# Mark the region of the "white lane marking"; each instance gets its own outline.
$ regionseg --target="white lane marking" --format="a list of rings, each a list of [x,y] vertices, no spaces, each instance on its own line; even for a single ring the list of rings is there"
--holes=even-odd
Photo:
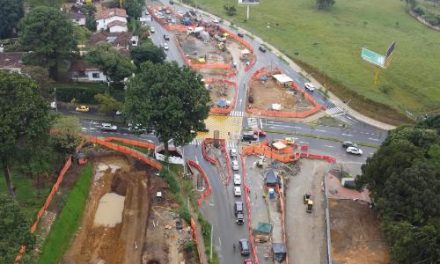
[[[370,152],[369,155],[374,155],[374,153],[372,152]]]
[[[354,135],[350,134],[347,134],[344,133],[340,135],[351,137]]]
[[[221,241],[220,237],[218,237],[220,248],[222,244]]]
[[[377,141],[381,141],[378,139],[369,137],[368,139],[370,140]]]
[[[316,131],[323,132],[328,132],[326,130],[318,129],[314,130]]]
[[[324,145],[325,147],[334,148],[335,146],[328,145]]]

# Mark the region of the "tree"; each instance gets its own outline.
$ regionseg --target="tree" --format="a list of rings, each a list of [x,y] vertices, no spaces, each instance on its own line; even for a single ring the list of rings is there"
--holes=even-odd
[[[108,95],[101,94],[97,94],[94,96],[95,100],[99,103],[99,111],[106,114],[114,113],[118,110],[121,110],[123,106],[123,104],[112,97]]]
[[[128,16],[136,20],[137,19],[142,15],[142,11],[143,1],[141,0],[125,0],[124,7],[126,10]]]
[[[144,42],[140,45],[141,46],[136,47],[131,50],[131,56],[133,60],[134,63],[139,67],[143,62],[150,61],[154,63],[161,63],[165,60],[166,56],[165,52],[160,48],[155,45],[150,41],[149,40]]]
[[[21,44],[24,49],[32,52],[28,58],[28,61],[32,64],[48,67],[50,77],[57,80],[58,76],[58,64],[64,59],[70,57],[72,51],[76,46],[74,38],[72,23],[66,19],[62,13],[54,8],[42,6],[32,9],[23,20],[21,24],[21,30],[19,35]]]
[[[38,66],[26,65],[22,68],[22,72],[27,75],[37,83],[40,91],[40,93],[43,97],[47,97],[49,94],[49,87],[53,82],[53,81],[49,76],[48,72],[44,67]]]
[[[35,236],[30,233],[30,222],[20,208],[17,202],[6,195],[0,193],[0,230],[2,230],[0,238],[0,263],[14,263],[15,258],[21,245],[25,245],[28,249],[32,249],[35,243]]]
[[[18,23],[23,16],[24,15],[23,2],[22,0],[0,0],[0,39],[9,37],[13,34],[17,27]]]
[[[80,123],[79,118],[72,116],[58,116],[52,128],[51,139],[52,146],[61,153],[66,154],[74,154],[76,147],[80,144],[81,138],[81,127]]]
[[[47,103],[43,99],[38,93],[38,89],[36,83],[30,79],[21,75],[14,73],[6,73],[0,71],[0,162],[8,189],[11,195],[15,196],[14,188],[12,182],[10,174],[10,164],[15,160],[19,160],[23,157],[27,157],[27,154],[36,152],[40,146],[46,145],[51,121],[49,116]]]
[[[93,64],[97,65],[103,72],[107,77],[108,82],[112,81],[117,83],[122,82],[124,78],[128,77],[133,73],[134,69],[133,65],[128,58],[124,56],[107,44],[99,44],[86,55],[86,60]]]
[[[176,63],[153,64],[152,62],[147,62],[141,65],[140,73],[130,80],[127,87],[125,101],[125,112],[128,120],[134,123],[152,127],[159,139],[164,143],[165,151],[168,152],[168,140],[173,139],[176,145],[182,145],[191,141],[195,136],[195,132],[199,131],[205,128],[204,120],[207,118],[209,111],[209,94],[201,81],[201,76],[187,67],[180,68]]]
[[[87,4],[82,6],[82,11],[86,18],[86,28],[90,30],[91,31],[95,31],[96,29],[96,24],[95,15],[96,9],[94,5],[92,4]]]
[[[383,220],[383,229],[390,243],[392,256],[396,263],[440,263],[440,196],[437,192],[440,188],[440,136],[438,132],[439,116],[428,119],[414,126],[402,126],[391,132],[375,155],[367,160],[366,164],[362,166],[362,174],[356,178],[357,188],[368,187],[372,198]]]
[[[316,5],[318,9],[328,9],[334,5],[335,4],[335,0],[316,0]]]
[[[226,12],[228,16],[235,16],[236,14],[236,7],[233,5],[224,5],[223,7]]]

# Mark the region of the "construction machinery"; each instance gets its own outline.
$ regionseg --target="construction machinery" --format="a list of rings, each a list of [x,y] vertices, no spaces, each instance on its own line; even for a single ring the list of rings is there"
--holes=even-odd
[[[309,193],[305,193],[303,197],[303,201],[306,206],[306,212],[308,213],[312,213],[313,208],[313,204],[312,195]]]

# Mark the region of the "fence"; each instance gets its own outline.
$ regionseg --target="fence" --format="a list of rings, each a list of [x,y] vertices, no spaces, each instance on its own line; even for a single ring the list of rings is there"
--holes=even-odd
[[[225,158],[227,173],[227,177],[226,184],[228,184],[229,183],[232,176],[232,171],[230,159],[226,148],[226,141],[223,139],[218,139],[220,145],[220,149]],[[206,153],[206,148],[207,144],[213,144],[215,139],[211,138],[205,138],[202,142],[202,155],[205,159],[213,165],[218,165],[218,161],[214,158],[208,155],[207,151]]]
[[[232,81],[219,79],[205,79],[205,81],[203,81],[207,84],[216,83],[222,83],[232,87],[234,90],[234,96],[233,101],[228,107],[228,108],[213,107],[210,109],[210,113],[215,114],[219,114],[228,115],[234,108],[238,93],[237,88],[237,83]]]
[[[300,87],[296,82],[292,82],[290,86],[294,91],[300,92],[303,96],[313,108],[305,111],[297,112],[287,112],[283,111],[269,110],[254,108],[248,106],[246,110],[248,113],[256,115],[286,118],[304,118],[314,114],[325,108],[319,104],[312,96],[304,91]],[[253,81],[258,80],[261,76],[266,75],[272,75],[281,73],[281,71],[277,68],[270,70],[265,67],[262,67],[253,74],[251,78]]]
[[[192,160],[188,160],[187,165],[197,170],[199,173],[203,178],[207,186],[205,190],[201,195],[197,201],[198,205],[200,206],[205,198],[210,195],[210,194],[212,191],[208,178],[205,171],[201,168],[201,166]]]
[[[96,137],[89,136],[85,136],[85,139],[90,142],[96,144],[98,144],[109,149],[128,155],[149,165],[154,168],[159,170],[162,168],[162,164],[159,162],[155,160],[149,158],[142,153],[124,146],[122,146],[109,142],[104,139],[100,139]]]
[[[193,240],[195,241],[197,250],[198,251],[199,259],[200,260],[202,264],[207,263],[205,255],[205,252],[204,252],[200,249],[204,247],[201,247],[201,242],[202,244],[205,242],[199,240],[199,237],[201,237],[201,234],[198,233],[197,225],[194,219],[192,217],[190,222],[193,236]],[[206,261],[203,261],[204,260]]]
[[[255,264],[259,264],[258,256],[256,250],[255,241],[253,235],[251,221],[251,205],[249,195],[250,189],[247,183],[246,167],[245,166],[244,158],[240,155],[242,172],[244,187],[244,193],[247,212],[248,217],[247,220],[247,224],[249,235],[249,239],[251,244],[252,252]]]
[[[290,146],[287,146],[286,148],[279,150],[275,149],[270,146],[269,147],[269,142],[267,140],[261,142],[257,144],[253,144],[243,147],[242,150],[243,155],[261,155],[271,159],[280,161],[281,162],[286,163],[294,161],[298,159],[298,155],[294,152],[294,147]]]
[[[53,198],[59,189],[59,187],[63,180],[65,175],[71,166],[72,164],[72,158],[70,155],[58,175],[58,176],[57,180],[53,186],[44,204],[38,212],[37,217],[33,224],[32,224],[30,232],[33,234],[36,230],[40,221],[44,214],[47,209],[51,203],[53,199]],[[17,256],[14,263],[20,263],[24,254],[26,250],[26,246],[21,246],[21,247]]]
[[[107,142],[116,141],[121,142],[129,145],[141,147],[146,149],[155,150],[156,145],[150,142],[134,140],[126,139],[127,138],[111,137],[107,137],[103,140]]]

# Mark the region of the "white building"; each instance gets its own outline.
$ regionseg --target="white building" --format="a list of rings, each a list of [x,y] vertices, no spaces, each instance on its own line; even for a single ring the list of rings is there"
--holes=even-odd
[[[128,30],[127,24],[118,20],[114,20],[116,21],[109,22],[107,26],[109,30],[110,33],[114,33],[127,32]]]
[[[82,26],[85,26],[86,24],[86,18],[81,12],[78,12],[74,13],[70,13],[69,15],[71,19],[72,23]]]
[[[83,60],[75,60],[77,61],[73,61],[70,69],[71,75],[72,80],[82,82],[106,82],[107,80],[106,76],[104,74],[99,68],[95,66],[90,64]]]
[[[126,10],[124,9],[116,8],[112,8],[110,9],[105,9],[100,12],[97,13],[96,16],[97,31],[109,29],[109,25],[112,23],[115,28],[114,28],[112,32],[125,32],[128,30],[127,25],[127,17]],[[121,22],[121,23],[113,23],[113,22],[117,21]],[[124,23],[125,27],[121,26],[121,24],[122,23]],[[120,30],[124,30],[125,28],[125,31],[117,31]]]

